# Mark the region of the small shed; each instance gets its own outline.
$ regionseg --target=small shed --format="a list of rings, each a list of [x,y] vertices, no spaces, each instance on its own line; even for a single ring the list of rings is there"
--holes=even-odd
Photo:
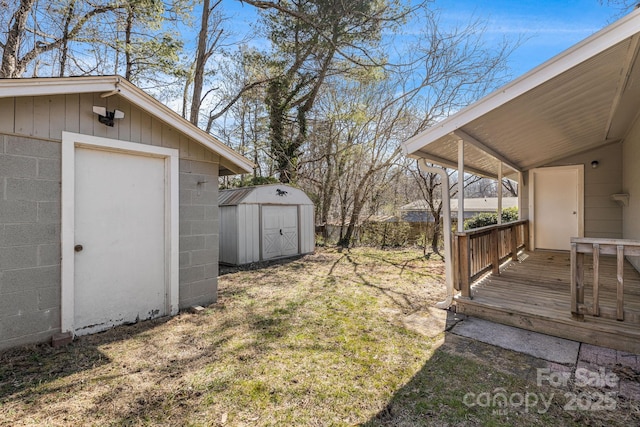
[[[218,267],[218,176],[245,173],[253,169],[253,164],[218,140],[195,126],[123,78],[115,76],[0,79],[0,271],[0,349],[50,340],[60,344],[74,336],[101,331],[115,326],[177,313],[179,309],[216,302]]]
[[[314,222],[314,205],[307,195],[299,189],[281,184],[266,185],[225,190],[219,192],[220,220],[220,263],[238,265],[278,258],[283,258],[313,252],[315,245]]]

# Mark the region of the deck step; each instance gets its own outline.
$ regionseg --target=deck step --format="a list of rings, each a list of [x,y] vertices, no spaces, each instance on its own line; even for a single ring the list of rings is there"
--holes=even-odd
[[[518,261],[512,261],[501,265],[501,275],[488,274],[477,280],[471,287],[472,299],[457,299],[456,303],[461,313],[533,331],[581,342],[613,348],[640,354],[640,275],[629,262],[625,262],[624,275],[625,286],[624,293],[625,321],[621,322],[614,320],[586,315],[583,322],[571,317],[570,292],[570,265],[569,254],[565,252],[534,251],[521,253]],[[616,257],[604,257],[600,259],[600,301],[601,313],[615,311],[617,295],[617,266]],[[592,260],[585,256],[585,302],[589,308],[592,303]]]
[[[457,312],[470,316],[492,321],[533,331],[572,340],[634,353],[640,353],[640,333],[635,326],[605,319],[592,319],[585,317],[585,321],[574,320],[569,314],[565,317],[550,317],[528,312],[521,310],[515,311],[510,308],[481,301],[456,299]]]

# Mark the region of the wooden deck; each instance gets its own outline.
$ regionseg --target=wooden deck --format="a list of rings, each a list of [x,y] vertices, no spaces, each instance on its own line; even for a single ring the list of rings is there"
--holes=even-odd
[[[499,276],[489,273],[475,281],[471,288],[471,299],[456,298],[458,312],[526,329],[574,340],[640,354],[640,274],[626,261],[624,273],[625,322],[586,315],[583,321],[576,320],[571,315],[570,292],[571,264],[569,252],[536,251],[519,253],[518,261],[509,261],[501,266]],[[605,309],[616,309],[616,257],[602,256],[600,260],[600,305]],[[593,279],[592,262],[585,256],[585,304],[592,304],[591,284]]]

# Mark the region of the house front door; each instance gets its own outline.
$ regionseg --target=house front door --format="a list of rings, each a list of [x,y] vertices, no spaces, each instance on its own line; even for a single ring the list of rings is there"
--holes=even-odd
[[[531,188],[530,193],[530,211],[533,224],[533,244],[535,249],[562,250],[569,250],[571,237],[583,237],[584,183],[584,174],[583,165],[567,166],[540,168],[530,171]]]

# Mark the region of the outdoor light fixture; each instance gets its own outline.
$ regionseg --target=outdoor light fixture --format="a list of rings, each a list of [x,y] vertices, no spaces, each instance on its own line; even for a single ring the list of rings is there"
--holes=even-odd
[[[105,107],[93,106],[93,113],[97,114],[99,122],[104,124],[107,126],[114,127],[114,120],[119,119],[123,119],[125,115],[123,111],[117,110],[111,111],[107,111]]]
[[[591,162],[591,166],[594,170],[595,169],[599,166],[599,162],[596,160],[595,160]]]

